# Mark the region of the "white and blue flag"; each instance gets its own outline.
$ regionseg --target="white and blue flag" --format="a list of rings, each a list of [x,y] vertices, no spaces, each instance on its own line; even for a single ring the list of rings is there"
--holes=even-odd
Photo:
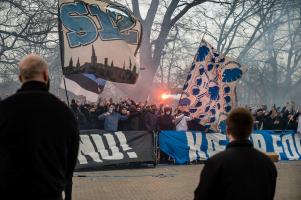
[[[179,107],[189,112],[195,118],[199,119],[200,124],[204,125],[216,131],[218,123],[225,119],[227,115],[237,104],[236,89],[236,83],[243,76],[243,71],[240,64],[218,53],[209,43],[204,40],[203,39],[196,54],[186,81],[183,87],[183,91],[179,103]]]
[[[82,79],[92,80],[91,77],[96,80],[106,80],[114,82],[133,84],[136,82],[140,69],[136,61],[136,57],[141,41],[142,27],[140,22],[133,14],[130,10],[120,4],[105,0],[59,0],[59,32],[61,47],[61,58],[63,73],[67,81],[72,80],[84,89],[94,93],[93,89],[83,87],[77,79],[84,80]],[[70,90],[67,86],[67,90],[74,92],[72,87]],[[95,87],[100,84],[96,82]]]

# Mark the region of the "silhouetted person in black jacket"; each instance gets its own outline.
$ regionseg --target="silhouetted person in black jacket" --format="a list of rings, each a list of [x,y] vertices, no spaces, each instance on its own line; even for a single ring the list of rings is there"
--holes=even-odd
[[[237,108],[231,112],[227,119],[227,135],[230,141],[225,151],[219,153],[208,159],[201,174],[200,182],[195,192],[195,200],[271,200],[274,198],[277,174],[277,171],[275,166],[269,157],[254,148],[248,139],[252,131],[253,120],[249,111],[243,108]]]
[[[174,120],[172,116],[172,108],[170,107],[165,107],[164,109],[164,113],[163,115],[158,117],[158,124],[160,132],[162,130],[175,130]]]
[[[57,200],[62,199],[63,190],[66,194],[66,199],[71,199],[72,177],[77,159],[78,148],[79,144],[79,134],[77,124],[74,116],[68,106],[66,105],[53,95],[48,92],[49,88],[48,66],[44,60],[39,56],[35,54],[30,54],[24,58],[20,63],[20,80],[23,86],[14,95],[4,100],[0,104],[0,199],[6,199]]]

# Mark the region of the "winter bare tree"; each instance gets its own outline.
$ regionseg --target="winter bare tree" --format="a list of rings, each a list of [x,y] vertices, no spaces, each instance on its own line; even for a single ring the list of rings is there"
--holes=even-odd
[[[193,8],[207,2],[211,2],[213,4],[220,4],[229,3],[225,1],[197,0],[166,0],[162,1],[156,0],[149,1],[149,6],[145,17],[142,17],[141,9],[140,4],[143,1],[136,0],[132,0],[131,2],[133,13],[139,18],[142,23],[143,27],[143,34],[142,41],[140,49],[140,64],[143,69],[145,69],[140,72],[140,76],[135,86],[123,86],[131,96],[139,97],[139,99],[146,99],[153,82],[153,80],[160,65],[162,56],[164,55],[164,49],[168,43],[172,41],[169,37],[171,32],[182,17],[189,11]]]
[[[241,0],[208,1],[204,0],[124,0],[119,2],[130,7],[143,24],[143,36],[139,56],[140,63],[142,70],[137,84],[132,86],[117,84],[130,97],[146,98],[154,80],[166,83],[171,86],[179,87],[185,81],[187,71],[200,41],[203,36],[221,52],[247,66],[248,71],[240,82],[241,102],[247,103],[258,102],[268,104],[281,103],[296,96],[296,92],[301,86],[300,58],[300,43],[301,3],[297,0],[286,1],[276,0],[253,0],[249,1]],[[1,16],[0,21],[0,84],[6,88],[10,88],[17,79],[16,75],[18,71],[17,64],[24,55],[30,52],[36,52],[44,55],[50,64],[52,81],[57,89],[61,74],[58,36],[57,31],[57,0],[33,0],[26,1],[18,0],[2,0],[0,7]]]
[[[263,104],[282,104],[286,100],[293,99],[295,92],[300,85],[300,60],[299,56],[300,44],[300,15],[301,1],[258,0],[248,1],[235,0],[230,4],[225,4],[221,5],[221,9],[217,9],[217,12],[207,13],[208,8],[200,7],[194,10],[197,19],[194,25],[198,31],[206,31],[206,38],[216,46],[218,51],[227,55],[235,59],[248,68],[248,70],[240,84],[241,103],[246,103],[259,102]]]
[[[57,21],[57,2],[54,0],[47,1],[33,0],[24,1],[20,0],[1,0],[0,11],[1,15],[0,22],[0,74],[1,84],[9,81],[13,83],[17,80],[18,68],[18,62],[23,56],[31,52],[35,52],[40,54],[46,58],[51,63],[50,67],[51,75],[56,76],[57,72],[58,63],[53,63],[55,60],[58,61],[58,52]],[[4,90],[4,87],[0,88]]]

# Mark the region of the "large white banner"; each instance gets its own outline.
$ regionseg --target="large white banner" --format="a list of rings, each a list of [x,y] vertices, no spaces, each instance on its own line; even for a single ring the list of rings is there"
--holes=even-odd
[[[226,146],[229,142],[224,134],[218,133],[184,132],[186,131],[161,131],[160,134],[160,150],[161,150],[170,156],[175,159],[176,163],[181,164],[189,162],[196,160],[205,160],[218,153],[225,150]],[[275,153],[279,156],[279,160],[301,160],[301,134],[297,133],[293,131],[288,131],[280,133],[277,133],[273,131],[261,130],[259,131],[255,131],[249,138],[255,148],[263,152],[271,152]]]
[[[59,0],[60,37],[62,58],[63,72],[67,79],[69,75],[80,74],[92,74],[101,79],[124,83],[135,83],[138,77],[139,67],[136,62],[136,55],[140,44],[142,27],[140,22],[125,6],[105,0]]]

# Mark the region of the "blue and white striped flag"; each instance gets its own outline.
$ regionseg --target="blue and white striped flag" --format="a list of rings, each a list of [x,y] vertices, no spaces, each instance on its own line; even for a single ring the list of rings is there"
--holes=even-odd
[[[218,53],[209,43],[204,40],[202,40],[197,53],[195,57],[183,88],[183,92],[179,102],[179,107],[184,110],[188,111],[194,117],[200,120],[200,124],[204,125],[211,129],[216,130],[217,125],[226,118],[227,114],[237,105],[236,88],[237,81],[242,77],[243,71],[240,64]]]

